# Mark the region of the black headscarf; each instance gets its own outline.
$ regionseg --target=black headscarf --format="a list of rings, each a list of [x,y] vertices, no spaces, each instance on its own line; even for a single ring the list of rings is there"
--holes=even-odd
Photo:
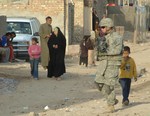
[[[58,47],[57,51],[62,51],[65,55],[66,45],[66,39],[62,32],[61,31],[59,27],[55,27],[59,30],[58,31],[57,37],[54,33],[53,31],[52,34],[48,42],[48,47],[52,49],[53,50],[55,50],[51,47],[54,45],[58,45]]]
[[[58,29],[58,33],[56,37],[57,39],[58,44],[59,44],[64,51],[65,54],[66,46],[66,39],[62,32],[61,31],[59,27],[55,27]]]

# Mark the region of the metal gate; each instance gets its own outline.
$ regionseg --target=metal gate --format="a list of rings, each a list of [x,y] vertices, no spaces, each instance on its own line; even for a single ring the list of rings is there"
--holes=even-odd
[[[73,3],[69,3],[68,6],[68,43],[71,44],[73,40],[74,36],[74,4]]]

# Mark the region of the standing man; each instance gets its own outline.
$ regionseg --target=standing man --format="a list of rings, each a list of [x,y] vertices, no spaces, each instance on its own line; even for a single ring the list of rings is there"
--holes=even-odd
[[[109,112],[114,112],[114,104],[115,106],[118,102],[118,100],[116,98],[115,91],[114,91],[116,83],[117,83],[118,79],[119,72],[119,68],[121,64],[121,60],[122,56],[121,57],[123,46],[123,41],[122,37],[115,32],[114,31],[114,25],[112,19],[109,18],[105,18],[100,21],[100,27],[103,33],[104,33],[104,37],[103,38],[99,38],[98,43],[98,57],[100,61],[97,72],[95,80],[95,82],[98,88],[102,93],[103,94],[107,101],[108,107]]]
[[[46,23],[45,23],[40,26],[39,32],[41,44],[41,64],[45,70],[46,68],[47,70],[49,59],[50,61],[49,56],[49,52],[47,43],[50,37],[52,32],[52,28],[51,24],[52,22],[52,18],[48,16],[47,18],[46,16]]]

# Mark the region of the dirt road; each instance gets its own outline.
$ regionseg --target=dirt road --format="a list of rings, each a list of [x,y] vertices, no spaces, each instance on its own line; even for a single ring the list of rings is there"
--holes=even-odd
[[[30,69],[29,64],[24,62],[10,63],[5,64],[1,63],[0,66],[0,77],[10,79],[12,80],[4,80],[0,78],[0,116],[28,116],[29,112],[34,112],[39,113],[40,116],[150,116],[150,79],[149,75],[150,61],[150,43],[145,44],[141,45],[134,45],[127,43],[125,43],[131,47],[132,54],[131,55],[135,60],[138,67],[145,67],[148,72],[142,77],[138,78],[138,81],[132,83],[132,88],[130,96],[130,105],[126,107],[122,107],[121,101],[122,99],[120,87],[116,88],[117,97],[120,102],[116,106],[116,112],[112,114],[106,113],[106,103],[99,91],[95,88],[94,83],[94,79],[97,67],[86,68],[78,65],[78,57],[72,57],[66,58],[67,73],[61,77],[63,77],[63,81],[58,81],[46,78],[46,71],[42,69],[42,67],[39,68],[40,80],[34,80],[30,78]],[[49,107],[49,111],[44,111],[45,106]]]

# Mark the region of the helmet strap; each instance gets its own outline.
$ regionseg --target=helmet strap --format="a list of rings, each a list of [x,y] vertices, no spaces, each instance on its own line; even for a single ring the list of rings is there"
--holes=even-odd
[[[114,29],[113,27],[106,27],[106,32],[107,34],[111,33]]]

